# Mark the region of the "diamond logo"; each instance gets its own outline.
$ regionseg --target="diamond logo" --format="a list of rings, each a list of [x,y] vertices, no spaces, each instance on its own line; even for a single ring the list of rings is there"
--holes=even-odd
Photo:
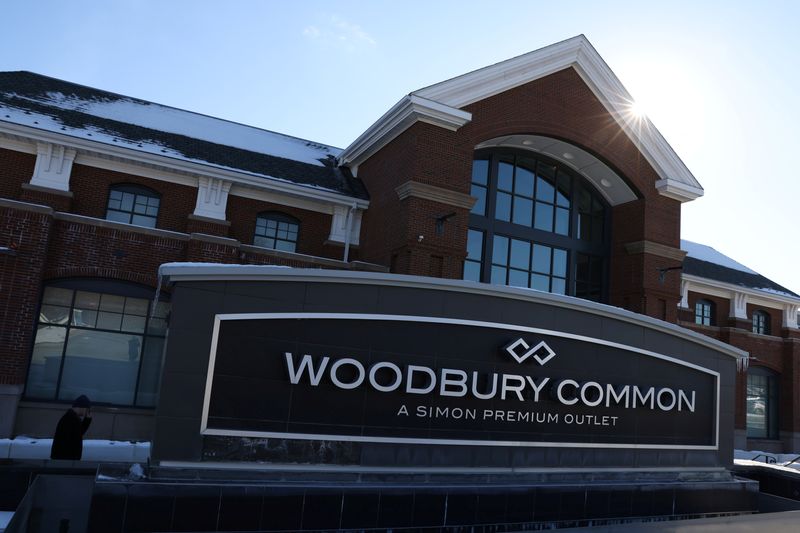
[[[522,363],[532,356],[541,366],[545,364],[557,354],[543,341],[540,342],[532,348],[524,339],[520,338],[505,347],[505,351],[511,355],[518,363]],[[520,354],[519,352],[525,352]]]

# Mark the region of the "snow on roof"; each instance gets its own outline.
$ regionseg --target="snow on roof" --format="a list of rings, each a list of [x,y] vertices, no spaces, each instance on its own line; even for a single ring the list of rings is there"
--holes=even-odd
[[[221,119],[127,97],[105,100],[80,98],[73,94],[67,95],[61,92],[48,91],[44,94],[33,97],[12,92],[7,93],[9,97],[35,102],[42,102],[60,109],[76,111],[90,115],[165,132],[182,135],[223,145],[276,156],[318,166],[323,166],[321,160],[325,160],[328,156],[338,156],[340,149]]]
[[[708,246],[686,240],[681,240],[681,249],[687,252],[688,256],[698,260],[712,263],[735,270],[757,275],[758,273],[735,261],[729,257]]]
[[[336,166],[335,157],[342,151],[338,148],[216,118],[87,87],[28,72],[0,72],[0,123],[7,122],[109,145],[202,164],[361,198],[367,198],[366,191],[361,183]]]
[[[681,248],[688,252],[683,265],[683,273],[714,280],[755,290],[768,294],[785,297],[800,298],[797,294],[739,263],[711,247],[685,240],[681,240]]]

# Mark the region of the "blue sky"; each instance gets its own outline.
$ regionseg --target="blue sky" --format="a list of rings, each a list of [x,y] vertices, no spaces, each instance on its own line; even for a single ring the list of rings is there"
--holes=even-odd
[[[706,196],[683,206],[682,236],[714,247],[800,294],[798,230],[800,226],[800,175],[796,162],[800,154],[800,82],[797,53],[800,48],[800,3],[785,1],[739,2],[506,1],[502,2],[438,1],[268,1],[98,0],[44,1],[5,0],[0,38],[0,70],[27,70],[345,148],[404,93],[584,33],[705,188]]]

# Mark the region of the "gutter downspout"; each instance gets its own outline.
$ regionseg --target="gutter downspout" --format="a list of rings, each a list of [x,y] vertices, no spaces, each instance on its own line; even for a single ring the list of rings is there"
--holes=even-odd
[[[357,209],[357,205],[354,201],[352,205],[349,209],[346,222],[346,231],[344,247],[344,251],[343,262],[347,263],[349,260],[349,252],[351,240],[351,235],[354,215],[354,211]]]

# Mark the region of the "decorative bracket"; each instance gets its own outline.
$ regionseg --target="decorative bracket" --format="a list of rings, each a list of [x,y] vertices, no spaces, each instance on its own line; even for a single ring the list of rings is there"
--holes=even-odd
[[[76,150],[61,145],[57,145],[49,143],[39,142],[37,145],[37,157],[33,174],[29,184],[33,185],[63,191],[69,191],[69,184],[72,165],[76,156]]]
[[[199,177],[196,207],[194,213],[195,217],[196,216],[225,221],[226,219],[226,209],[228,196],[232,183],[218,178]]]

